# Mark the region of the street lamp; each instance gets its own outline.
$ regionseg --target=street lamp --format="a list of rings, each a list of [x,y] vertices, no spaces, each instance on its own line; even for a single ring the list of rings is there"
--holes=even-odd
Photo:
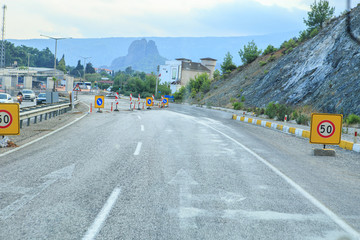
[[[86,60],[92,58],[90,57],[84,57],[80,56],[80,58],[83,58],[84,62],[84,83],[86,81],[85,78],[86,68],[85,63],[86,65]]]
[[[50,39],[54,39],[55,41],[55,47],[54,62],[54,81],[53,92],[55,92],[55,88],[56,74],[56,63],[57,47],[57,41],[60,40],[67,39],[71,39],[71,37],[66,38],[62,37],[63,38],[57,37],[59,38],[44,35],[40,34],[40,36],[49,38]]]

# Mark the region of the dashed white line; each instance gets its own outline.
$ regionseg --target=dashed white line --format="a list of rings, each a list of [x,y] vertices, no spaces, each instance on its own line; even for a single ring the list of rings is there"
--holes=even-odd
[[[144,131],[144,125],[141,125],[141,131]]]
[[[137,146],[135,150],[134,155],[139,155],[142,145],[142,142],[138,142]]]
[[[94,239],[101,229],[109,214],[113,206],[117,200],[121,192],[121,188],[117,187],[113,190],[113,191],[105,204],[95,219],[92,225],[90,226],[85,235],[82,239],[85,240],[90,240]]]
[[[345,231],[357,239],[360,239],[360,233],[358,232],[346,222],[318,200],[299,185],[290,178],[283,173],[269,162],[244,145],[239,142],[233,138],[217,129],[203,122],[197,121],[199,123],[219,133],[241,147],[246,151],[252,155],[257,159],[268,167],[276,174],[283,179],[290,185],[296,189],[299,193],[307,199],[315,206],[319,209]]]
[[[140,121],[141,119],[141,118],[138,114],[137,116]]]

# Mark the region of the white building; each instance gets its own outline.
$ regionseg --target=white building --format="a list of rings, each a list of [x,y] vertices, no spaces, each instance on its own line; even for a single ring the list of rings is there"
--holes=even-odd
[[[161,83],[170,83],[170,87],[173,94],[182,86],[184,86],[191,80],[189,79],[193,79],[198,75],[204,73],[204,72],[208,74],[210,79],[213,79],[213,74],[215,70],[216,59],[208,58],[202,58],[200,63],[193,62],[189,59],[182,58],[178,58],[178,59],[170,61],[166,61],[164,65],[160,65],[160,74],[159,78]]]

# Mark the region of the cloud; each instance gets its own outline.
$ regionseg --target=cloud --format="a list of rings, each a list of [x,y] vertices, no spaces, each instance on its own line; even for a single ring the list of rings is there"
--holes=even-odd
[[[4,0],[8,7],[6,25],[6,37],[11,38],[37,38],[42,34],[57,36],[85,37],[140,36],[222,36],[256,34],[284,31],[303,28],[302,19],[313,0],[181,0],[85,0]],[[334,3],[338,0],[330,0]]]

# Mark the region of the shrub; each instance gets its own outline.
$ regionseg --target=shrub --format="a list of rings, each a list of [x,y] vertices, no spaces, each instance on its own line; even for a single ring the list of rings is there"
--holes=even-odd
[[[293,48],[291,47],[284,52],[287,54],[288,54],[293,51]]]
[[[270,45],[269,44],[265,50],[264,49],[263,55],[266,55],[277,51],[277,48],[273,47],[275,46]]]
[[[243,95],[241,98],[241,102],[245,102],[245,97]]]
[[[270,70],[264,70],[264,74],[267,74],[269,71]]]
[[[259,65],[262,66],[266,65],[268,63],[264,61],[259,61]]]
[[[360,116],[354,114],[350,114],[346,119],[347,124],[355,124],[360,123]]]
[[[273,55],[269,57],[271,58],[268,59],[268,62],[271,62],[276,60],[276,56]]]
[[[267,106],[265,112],[266,115],[271,119],[273,119],[276,115],[276,104],[275,104],[272,102],[270,102]]]
[[[311,38],[315,37],[319,32],[318,28],[314,28],[310,33],[309,35],[310,37]]]
[[[218,87],[219,86],[214,86],[215,91]]]
[[[309,117],[305,115],[300,113],[297,119],[296,120],[297,123],[300,124],[304,125],[308,125],[308,123],[310,120],[310,118]]]
[[[244,104],[241,102],[235,102],[232,104],[235,110],[240,110],[244,108]]]
[[[236,102],[236,99],[232,97],[230,99],[230,103],[232,103]]]

